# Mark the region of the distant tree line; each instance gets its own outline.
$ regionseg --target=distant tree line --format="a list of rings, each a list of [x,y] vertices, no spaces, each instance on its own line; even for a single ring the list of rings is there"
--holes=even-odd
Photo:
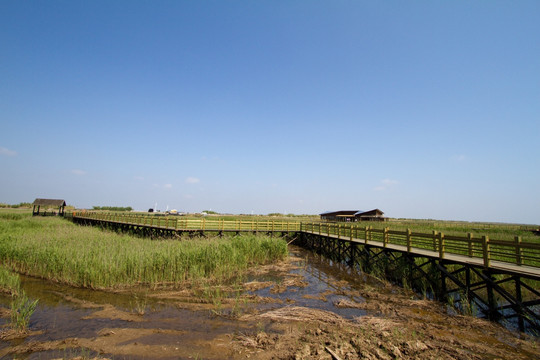
[[[127,207],[109,206],[93,206],[93,210],[97,210],[116,211],[132,211],[133,209],[133,208],[129,206]]]
[[[32,206],[32,204],[27,202],[22,202],[18,204],[11,204],[13,205],[8,204],[0,203],[0,208],[31,208]]]

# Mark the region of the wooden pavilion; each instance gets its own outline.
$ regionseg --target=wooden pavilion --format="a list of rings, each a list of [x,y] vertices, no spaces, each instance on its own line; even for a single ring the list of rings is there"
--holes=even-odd
[[[37,198],[33,203],[33,216],[40,215],[47,215],[47,209],[52,208],[58,208],[58,211],[54,210],[52,213],[52,215],[64,216],[64,209],[66,205],[65,201],[61,199],[41,199]],[[45,210],[40,214],[41,207]]]

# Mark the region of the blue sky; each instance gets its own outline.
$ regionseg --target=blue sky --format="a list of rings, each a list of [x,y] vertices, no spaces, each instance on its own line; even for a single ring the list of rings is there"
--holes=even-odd
[[[36,197],[61,198],[78,207],[127,206],[145,210],[155,205],[191,212],[206,210],[235,213],[318,213],[331,210],[380,208],[389,217],[540,223],[540,1],[56,1],[1,1],[0,11],[0,203],[32,202]]]

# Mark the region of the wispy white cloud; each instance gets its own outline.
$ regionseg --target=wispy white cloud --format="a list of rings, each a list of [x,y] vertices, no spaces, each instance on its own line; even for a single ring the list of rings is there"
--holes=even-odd
[[[16,156],[17,154],[17,152],[3,147],[0,147],[0,155],[5,156]]]
[[[399,183],[398,182],[397,180],[386,179],[384,179],[381,181],[383,185],[388,186],[394,185]]]
[[[82,176],[87,174],[87,172],[83,170],[77,169],[73,169],[72,171],[71,169],[71,173],[78,176]]]
[[[172,184],[165,184],[164,187],[166,189],[171,189],[173,187]]]
[[[463,154],[458,154],[460,155],[453,155],[451,159],[456,162],[462,162],[466,160],[467,160],[467,156]]]
[[[199,179],[195,177],[188,177],[185,179],[185,183],[191,184],[195,184],[200,182],[200,179]]]
[[[373,188],[374,191],[384,191],[389,189],[398,184],[399,182],[396,180],[386,178],[381,180],[381,184]]]

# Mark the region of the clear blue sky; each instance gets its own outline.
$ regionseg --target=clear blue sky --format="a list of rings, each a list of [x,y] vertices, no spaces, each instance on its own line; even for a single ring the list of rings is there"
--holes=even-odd
[[[155,205],[191,212],[206,210],[235,213],[316,213],[341,209],[381,209],[389,217],[540,223],[540,1],[61,1],[0,1],[0,203],[32,202],[36,197],[61,198],[78,207],[127,206],[145,210]]]

